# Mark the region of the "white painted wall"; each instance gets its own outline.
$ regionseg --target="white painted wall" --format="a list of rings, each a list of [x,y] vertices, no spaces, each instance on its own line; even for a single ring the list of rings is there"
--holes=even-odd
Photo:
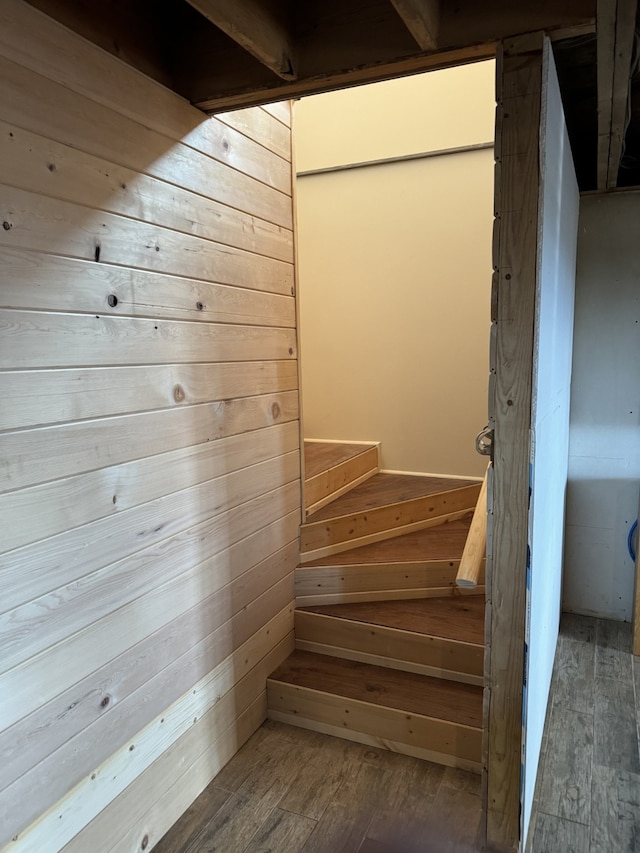
[[[530,817],[559,626],[564,535],[564,515],[568,462],[570,391],[579,195],[552,53],[547,41],[544,53],[543,98],[540,136],[541,144],[540,232],[536,295],[536,321],[532,397],[531,498],[529,518],[530,569],[527,580],[527,658],[525,704],[525,758],[523,832],[525,839]]]
[[[297,184],[298,243],[304,425],[306,438],[381,441],[382,466],[388,469],[482,476],[487,462],[475,453],[474,436],[487,422],[487,389],[494,161],[491,148],[469,152],[299,177]],[[305,99],[295,105],[296,162],[299,172],[492,141],[494,116],[494,63],[481,64]]]
[[[628,192],[582,198],[580,211],[570,437],[570,449],[563,608],[568,611],[627,621],[632,618],[634,565],[628,555],[626,542],[629,528],[637,514],[640,477],[640,247],[638,237],[640,217],[640,192]]]

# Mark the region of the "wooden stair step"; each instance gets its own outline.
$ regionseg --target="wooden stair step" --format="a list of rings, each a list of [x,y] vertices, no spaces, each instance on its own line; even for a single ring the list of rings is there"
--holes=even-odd
[[[367,625],[384,627],[426,635],[458,640],[462,642],[482,645],[484,641],[484,602],[479,596],[460,598],[437,598],[396,601],[383,601],[370,603],[343,604],[303,608],[303,612],[328,616],[363,623]]]
[[[300,609],[295,611],[295,627],[296,647],[300,649],[423,674],[481,685],[483,681],[484,649],[484,599],[477,597],[456,597],[319,606]]]
[[[459,518],[475,508],[481,484],[473,480],[401,474],[378,473],[326,506],[311,514],[301,529],[301,554],[304,562],[371,543],[398,536],[452,519]]]
[[[345,443],[314,441],[305,440],[304,445],[305,475],[304,501],[306,514],[317,511],[375,474],[378,469],[378,444]]]
[[[450,595],[460,596],[460,592],[455,585],[455,578],[472,516],[469,512],[465,517],[371,544],[305,562],[295,571],[296,603],[298,607],[326,604]],[[472,593],[484,594],[484,586],[478,586]]]
[[[268,715],[273,719],[364,743],[368,743],[445,764],[480,771],[482,728],[482,687],[297,650],[267,679]]]

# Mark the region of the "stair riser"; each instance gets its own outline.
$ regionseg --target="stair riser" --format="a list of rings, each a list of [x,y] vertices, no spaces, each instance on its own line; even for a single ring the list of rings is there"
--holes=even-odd
[[[271,718],[317,731],[326,731],[326,727],[332,727],[332,733],[347,739],[358,740],[363,736],[376,738],[376,745],[391,749],[414,755],[428,751],[432,760],[449,765],[476,770],[480,770],[482,730],[359,701],[282,683],[269,679],[267,683],[268,713]]]
[[[480,586],[470,589],[463,589],[452,585],[448,587],[411,590],[386,590],[358,593],[333,594],[309,596],[302,596],[295,599],[296,608],[325,605],[356,603],[362,603],[380,601],[409,600],[431,598],[466,596],[485,596],[485,586]]]
[[[397,661],[363,652],[346,649],[337,649],[333,647],[301,640],[296,642],[295,647],[300,650],[324,655],[335,655],[347,660],[351,660],[376,666],[381,666],[413,673],[430,677],[438,678],[478,686],[483,686],[483,676],[468,675],[464,673],[450,671],[404,661]]]
[[[365,539],[376,533],[388,532],[392,535],[399,535],[411,529],[420,529],[414,525],[436,519],[443,519],[474,509],[477,501],[480,485],[473,485],[364,510],[357,513],[304,524],[301,529],[301,551],[306,554],[326,547]]]
[[[391,505],[355,515],[301,525],[301,563],[338,554],[348,550],[397,537],[463,518],[473,510],[469,505],[474,499],[473,491],[477,491],[475,486],[436,496],[437,500],[422,498]]]
[[[322,602],[313,602],[315,596],[346,596],[357,595],[352,600],[368,600],[362,596],[369,594],[386,596],[389,591],[408,592],[407,597],[420,597],[430,590],[438,590],[438,595],[446,595],[454,589],[459,560],[446,560],[417,563],[400,563],[310,567],[302,566],[297,568],[295,574],[295,591],[299,601],[310,599],[310,604]],[[484,584],[484,567],[480,579],[480,584]],[[378,597],[369,600],[380,600]],[[298,602],[298,606],[304,606]]]
[[[451,680],[458,674],[477,677],[476,683],[482,683],[484,648],[479,645],[392,628],[315,613],[295,611],[295,633],[297,647],[321,653],[379,665],[441,677],[443,670]],[[313,649],[299,645],[299,641],[307,641],[323,647]],[[352,654],[340,654],[344,649]],[[370,660],[375,655],[380,661]],[[433,672],[424,672],[425,666]],[[353,654],[358,652],[363,653],[361,657]]]
[[[346,492],[373,476],[378,470],[378,446],[365,450],[357,456],[305,480],[305,504],[307,515],[325,506]]]

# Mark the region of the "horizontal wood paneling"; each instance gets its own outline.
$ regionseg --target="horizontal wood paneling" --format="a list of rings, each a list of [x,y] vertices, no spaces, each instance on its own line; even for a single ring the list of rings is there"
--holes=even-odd
[[[0,10],[0,253],[5,282],[0,295],[0,393],[7,403],[0,414],[0,708],[0,843],[19,853],[30,850],[141,848],[140,821],[148,819],[152,838],[162,835],[266,716],[265,678],[293,649],[293,574],[299,551],[300,471],[290,156],[289,104],[279,108],[279,119],[262,109],[222,120],[207,118],[167,90],[47,18],[22,0],[7,0]]]
[[[245,467],[248,460],[258,463],[279,455],[296,452],[298,443],[298,424],[294,421],[262,430],[260,445],[255,448],[255,436],[245,433],[219,440],[213,444],[205,443],[74,476],[58,479],[30,488],[0,494],[0,537],[7,552],[33,541],[33,530],[28,513],[36,512],[38,516],[38,534],[44,539],[69,530],[68,506],[75,505],[74,522],[78,526],[112,516],[167,494],[166,473],[168,466],[175,472],[171,483],[176,492]],[[283,466],[291,463],[290,458],[282,457]]]
[[[205,517],[207,525],[218,524],[218,516],[237,505],[241,506],[265,491],[278,474],[279,467],[289,468],[288,478],[293,480],[298,465],[297,454],[293,454],[284,465],[277,459],[213,481],[208,481],[186,494],[179,493],[181,506],[176,514],[177,522],[165,521],[173,516],[159,508],[152,530],[138,528],[137,536],[142,544],[150,533],[152,538],[163,538],[152,546],[93,572],[87,573],[86,563],[78,567],[82,574],[71,582],[0,615],[0,673],[5,671],[142,595],[151,583],[163,584],[184,570],[194,558],[200,562],[225,541],[220,537],[204,537],[201,530],[195,534],[197,543],[191,551],[185,540],[189,533],[172,539],[171,534],[177,527]],[[42,569],[46,586],[51,583],[46,562]],[[111,537],[121,518],[113,518],[111,524]],[[32,574],[32,595],[39,579]],[[86,544],[84,527],[76,531]]]
[[[271,325],[289,327],[295,325],[294,302],[290,296],[242,289],[233,286],[99,263],[15,249],[0,248],[0,258],[5,274],[0,300],[0,307],[75,313],[104,314],[108,316],[134,316],[255,325]],[[112,307],[108,297],[117,298],[117,304]]]
[[[64,797],[70,784],[75,785],[118,750],[125,739],[134,739],[149,721],[148,712],[155,702],[162,702],[167,706],[180,697],[218,666],[241,645],[253,645],[253,649],[245,649],[245,654],[235,660],[235,673],[226,673],[239,680],[256,662],[264,648],[281,642],[292,633],[291,606],[273,614],[277,599],[272,595],[261,610],[252,607],[252,619],[243,621],[242,630],[236,637],[232,632],[232,625],[226,623],[167,667],[136,692],[111,705],[111,710],[102,714],[99,719],[46,758],[31,772],[27,772],[2,792],[3,814],[0,818],[0,832],[9,835],[17,828],[13,817],[25,797],[29,801],[28,812],[22,807],[23,819],[35,820],[50,803]],[[267,621],[268,628],[260,628],[260,621],[270,616]],[[260,643],[250,641],[257,632]]]
[[[61,678],[60,671],[72,682],[83,677],[146,636],[194,604],[194,597],[200,601],[217,591],[225,580],[225,576],[209,578],[209,571],[224,571],[227,562],[223,553],[218,564],[214,558],[196,563],[191,572],[175,573],[168,583],[155,585],[145,593],[144,598],[137,598],[23,663],[0,676],[0,684],[4,698],[0,714],[0,726],[10,725],[56,695],[67,686]],[[223,516],[207,525],[207,529],[196,532],[197,542],[202,541],[198,534],[233,537],[233,526],[244,521],[243,531],[247,526],[247,519],[241,517],[257,518],[266,524],[291,511],[291,497],[285,502],[286,495],[269,493],[260,500],[245,503],[227,517]],[[171,543],[177,552],[174,559],[179,561],[179,549],[174,538]],[[73,660],[73,669],[64,670],[68,660]],[[104,637],[108,635],[110,643],[104,644]],[[149,551],[142,559],[154,556]]]
[[[216,325],[165,320],[130,318],[126,321],[101,315],[93,316],[0,310],[0,333],[2,340],[0,355],[8,368],[87,366],[110,364],[165,363],[169,347],[174,362],[229,361],[247,360],[256,361],[285,359],[294,355],[296,342],[294,330],[256,326]]]
[[[138,172],[152,176],[202,195],[288,229],[292,227],[291,199],[288,193],[282,192],[190,148],[176,143],[168,137],[151,130],[128,118],[6,59],[0,57],[0,73],[4,84],[0,92],[0,111],[5,121]],[[55,111],[42,111],[42,102],[56,105]],[[216,127],[215,119],[211,125],[206,124],[207,133]]]
[[[220,242],[289,262],[293,260],[292,235],[289,230],[222,204],[154,177],[147,176],[58,142],[44,138],[7,122],[0,122],[0,182],[24,190],[44,193],[48,196],[152,223],[206,239],[215,239]]]
[[[234,111],[226,113],[217,113],[216,118],[224,123],[263,145],[284,158],[288,158],[291,144],[291,133],[288,127],[284,125],[264,109],[249,111],[244,110]]]
[[[7,430],[161,409],[187,406],[212,401],[290,391],[297,389],[297,366],[295,360],[262,362],[173,364],[112,367],[107,371],[101,368],[72,368],[44,370],[0,371],[0,397],[12,401],[12,405],[0,407],[0,429]]]
[[[49,480],[111,465],[198,443],[210,441],[244,431],[254,430],[295,419],[298,408],[297,392],[293,392],[203,403],[196,406],[114,417],[108,420],[98,419],[30,430],[8,432],[3,435],[0,480],[0,489],[20,488]],[[153,445],[148,442],[150,434],[154,437]]]
[[[291,264],[144,222],[101,211],[91,211],[79,205],[12,188],[5,185],[0,198],[0,218],[9,225],[0,231],[0,246],[15,249],[28,249],[164,273],[290,295],[293,287],[293,268]]]

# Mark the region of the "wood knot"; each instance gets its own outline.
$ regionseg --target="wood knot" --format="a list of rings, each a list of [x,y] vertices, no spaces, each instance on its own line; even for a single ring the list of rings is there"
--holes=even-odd
[[[146,833],[141,842],[141,849],[144,850],[148,847],[149,841],[149,837]]]
[[[276,419],[280,416],[281,412],[281,408],[279,404],[276,402],[274,402],[271,407],[271,413],[273,418]]]
[[[6,231],[10,231],[13,226],[13,224],[5,220],[4,222],[3,220],[3,229]]]
[[[175,402],[179,403],[185,400],[185,394],[184,390],[181,385],[178,384],[174,386],[173,393],[174,398]]]

